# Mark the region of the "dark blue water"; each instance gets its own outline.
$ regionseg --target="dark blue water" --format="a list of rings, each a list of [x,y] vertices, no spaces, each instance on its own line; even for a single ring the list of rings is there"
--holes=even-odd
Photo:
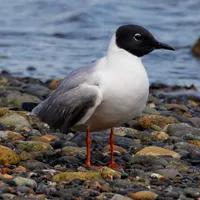
[[[147,56],[143,59],[151,81],[157,81],[169,84],[189,85],[193,83],[200,88],[200,61],[191,55],[191,47],[200,35],[200,0],[153,0],[149,1],[129,0],[56,0],[19,0],[15,1],[11,0],[0,0],[0,69],[6,69],[16,75],[25,76],[32,76],[40,78],[44,80],[57,77],[62,78],[72,70],[78,67],[89,64],[105,54],[107,50],[108,43],[116,28],[120,25],[130,23],[142,25],[150,30],[158,40],[169,44],[176,48],[176,52],[166,51],[156,51]]]

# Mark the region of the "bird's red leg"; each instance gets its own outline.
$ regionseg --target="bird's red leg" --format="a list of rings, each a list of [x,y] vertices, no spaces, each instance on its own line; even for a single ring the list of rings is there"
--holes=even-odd
[[[86,154],[87,152],[86,157],[86,166],[88,167],[92,167],[90,161],[91,157],[90,159],[90,151],[91,141],[92,143],[90,136],[90,130],[88,127],[87,131],[86,140],[86,147],[87,145],[86,149],[87,148],[86,152],[87,150]]]
[[[111,128],[110,137],[110,158],[111,156],[110,160],[109,167],[114,168],[123,168],[123,166],[117,165],[114,161],[114,132],[113,128]]]
[[[92,140],[91,139],[90,134],[90,130],[88,127],[87,131],[86,140],[86,147],[87,145],[86,150],[87,151],[86,154],[87,152],[86,159],[86,166],[90,168],[101,168],[104,166],[95,166],[91,165],[91,161],[90,163],[91,159],[90,148]]]

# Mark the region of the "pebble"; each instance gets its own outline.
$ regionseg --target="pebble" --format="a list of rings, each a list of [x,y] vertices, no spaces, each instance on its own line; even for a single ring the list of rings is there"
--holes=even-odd
[[[48,168],[47,165],[39,161],[35,160],[29,160],[25,161],[22,165],[22,166],[31,171],[38,170],[47,169]]]
[[[166,125],[175,123],[179,122],[174,118],[169,118],[159,115],[149,115],[141,117],[137,120],[137,126],[144,128],[142,129],[151,128],[155,130],[156,127],[164,128]]]
[[[15,164],[19,163],[20,159],[19,161],[19,156],[11,149],[7,147],[0,145],[0,164],[3,165],[11,164]]]
[[[171,136],[183,137],[186,134],[190,133],[191,135],[195,135],[200,136],[200,129],[192,127],[189,125],[185,123],[180,123],[182,124],[172,124],[167,127],[167,133]]]
[[[171,150],[155,146],[148,146],[150,147],[146,147],[135,154],[135,156],[145,155],[156,156],[172,156],[174,158],[180,159],[180,155],[177,153]]]
[[[0,123],[7,127],[8,127],[13,130],[16,129],[20,130],[21,129],[25,127],[30,128],[31,128],[31,127],[28,121],[22,116],[16,113],[10,113],[6,114],[4,116],[0,117]]]
[[[155,193],[150,191],[138,191],[140,192],[133,193],[129,193],[129,196],[134,200],[154,200],[159,196]]]
[[[154,171],[154,172],[159,174],[165,177],[172,179],[176,177],[181,177],[181,175],[178,171],[178,170],[171,168],[173,169],[159,169]]]
[[[119,194],[115,194],[111,199],[112,200],[131,200],[131,199],[125,196],[123,196]]]
[[[48,143],[37,141],[23,141],[19,140],[21,141],[16,141],[17,149],[24,151],[30,152],[34,151],[49,150],[53,149]]]
[[[187,197],[191,197],[194,198],[200,197],[200,189],[198,188],[186,188],[185,187],[184,192]]]
[[[33,179],[21,177],[18,177],[14,178],[14,180],[18,187],[19,186],[27,186],[33,188],[33,189],[37,187],[37,184]]]
[[[8,134],[6,132],[2,131],[0,131],[0,142],[3,142],[7,140],[8,138]]]

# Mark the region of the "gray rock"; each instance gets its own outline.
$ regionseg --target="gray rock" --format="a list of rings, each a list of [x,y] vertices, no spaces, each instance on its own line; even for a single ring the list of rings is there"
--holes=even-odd
[[[0,193],[5,193],[10,192],[9,187],[9,185],[4,183],[0,184]]]
[[[123,196],[119,194],[115,194],[112,198],[111,200],[132,200],[130,198]]]
[[[112,185],[116,187],[118,187],[122,189],[123,187],[123,189],[130,188],[135,188],[143,186],[146,186],[146,183],[142,182],[135,181],[131,181],[127,179],[115,179],[114,181],[113,179]]]
[[[32,171],[37,170],[47,169],[48,168],[47,165],[39,161],[35,160],[28,160],[26,161],[21,165],[28,169]]]
[[[4,193],[0,195],[0,197],[1,197],[5,200],[9,200],[7,199],[11,200],[9,199],[17,200],[15,199],[16,195],[8,193]]]
[[[3,131],[0,131],[0,142],[2,142],[7,141],[8,137],[8,134]]]
[[[144,110],[143,109],[143,113],[148,114],[160,114],[160,112],[155,109],[154,109],[150,107],[146,106]]]
[[[174,147],[176,149],[182,149],[189,152],[194,152],[195,151],[199,152],[199,149],[196,145],[190,144],[186,142],[178,142],[180,143],[176,143]]]
[[[185,140],[183,138],[175,136],[170,136],[167,140],[166,138],[166,142],[170,144],[174,144],[179,142],[183,142]]]
[[[24,127],[26,127],[31,128],[31,127],[28,121],[22,116],[16,113],[10,113],[3,115],[0,119],[0,123],[7,127],[11,128],[12,129],[20,129]]]
[[[30,187],[24,186],[18,186],[15,188],[16,192],[25,193],[26,193],[26,194],[30,192]]]
[[[189,121],[191,124],[193,126],[197,128],[200,128],[200,118],[198,117],[192,117],[194,118],[189,119]]]
[[[154,172],[166,177],[172,179],[176,177],[181,177],[182,176],[177,170],[173,169],[157,169],[159,170],[155,170]]]
[[[167,129],[167,133],[171,136],[183,137],[184,135],[189,134],[197,136],[200,136],[200,129],[198,128],[196,128],[192,127],[185,123],[182,123],[178,124],[173,124],[169,125]]]
[[[185,156],[190,152],[182,149],[176,149],[176,151],[180,156],[181,154],[181,157]]]
[[[48,96],[48,95],[53,91],[48,88],[39,84],[25,84],[27,85],[23,86],[22,91],[29,94],[36,96],[40,98]]]
[[[184,192],[187,197],[191,197],[194,198],[200,197],[200,189],[198,188],[186,188],[185,187]]]
[[[6,91],[0,91],[1,100],[0,102],[0,106],[3,107],[21,107],[22,102],[39,102],[40,100],[39,98],[34,96],[19,92],[20,91],[8,90]]]
[[[15,178],[14,179],[14,180],[18,187],[19,186],[27,186],[32,188],[36,188],[37,187],[37,183],[33,180],[28,178],[21,177],[17,177]]]

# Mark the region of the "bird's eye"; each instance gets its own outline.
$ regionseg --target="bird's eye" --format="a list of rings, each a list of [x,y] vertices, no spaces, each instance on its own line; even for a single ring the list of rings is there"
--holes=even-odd
[[[134,39],[137,41],[139,41],[143,39],[142,35],[138,33],[137,32],[134,36]]]

